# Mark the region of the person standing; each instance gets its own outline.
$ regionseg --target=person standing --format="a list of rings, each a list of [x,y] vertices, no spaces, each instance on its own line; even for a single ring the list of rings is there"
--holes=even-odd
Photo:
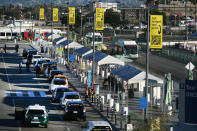
[[[26,66],[26,70],[29,71],[29,61],[27,59]]]
[[[22,71],[22,62],[20,62],[19,65],[19,73],[23,72]]]
[[[17,43],[15,47],[16,53],[18,53],[19,45]]]
[[[5,43],[4,50],[5,54],[6,53],[7,47]]]

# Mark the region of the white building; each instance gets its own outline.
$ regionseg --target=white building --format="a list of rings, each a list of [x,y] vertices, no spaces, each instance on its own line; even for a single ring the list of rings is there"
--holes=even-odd
[[[118,3],[113,2],[115,3],[109,2],[98,2],[99,6],[99,8],[104,8],[104,11],[108,10],[106,9],[111,9],[111,8],[115,11],[117,12],[118,11],[117,7],[118,9]],[[93,11],[97,6],[97,2],[95,2],[91,5],[93,6]]]

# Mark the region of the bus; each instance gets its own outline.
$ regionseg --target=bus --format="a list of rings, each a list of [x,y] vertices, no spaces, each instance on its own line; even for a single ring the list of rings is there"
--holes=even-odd
[[[97,45],[98,44],[102,44],[103,42],[103,35],[102,37],[101,33],[96,33],[95,31],[95,39],[94,44]],[[85,37],[86,37],[89,45],[90,43],[92,47],[93,45],[93,32],[88,32]]]
[[[122,55],[123,55],[130,59],[137,59],[139,57],[138,52],[138,46],[136,42],[137,41],[132,40],[128,40],[120,39],[116,42],[115,43],[115,54]]]
[[[7,40],[16,39],[18,37],[18,33],[16,32],[17,31],[11,28],[1,28],[0,33],[0,39],[3,40]]]

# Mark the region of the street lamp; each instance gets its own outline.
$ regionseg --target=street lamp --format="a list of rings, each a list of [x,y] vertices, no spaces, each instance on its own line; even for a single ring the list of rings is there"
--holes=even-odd
[[[80,10],[81,16],[81,27],[80,34],[82,42],[82,46],[83,44],[83,39],[82,41],[83,35],[83,16],[85,15],[82,15],[82,5]]]

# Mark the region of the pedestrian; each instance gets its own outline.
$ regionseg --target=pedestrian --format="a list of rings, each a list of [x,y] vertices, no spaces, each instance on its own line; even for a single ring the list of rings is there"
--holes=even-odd
[[[23,72],[22,71],[22,62],[20,62],[19,65],[19,73]]]
[[[3,53],[3,46],[1,49],[1,53]]]
[[[29,61],[27,59],[26,66],[26,70],[29,71]]]
[[[7,47],[5,43],[4,50],[5,54],[6,53]]]
[[[40,72],[40,68],[37,64],[36,66],[36,77],[39,77]]]
[[[18,53],[19,45],[17,43],[15,47],[16,53]]]

